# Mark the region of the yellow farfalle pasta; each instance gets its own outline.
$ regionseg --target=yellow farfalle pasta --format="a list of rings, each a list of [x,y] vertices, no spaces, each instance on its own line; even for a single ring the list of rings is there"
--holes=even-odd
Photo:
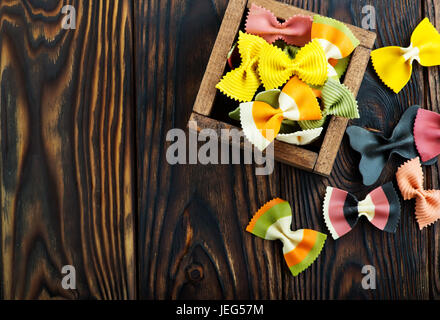
[[[426,17],[416,28],[413,33],[411,39],[411,45],[407,48],[393,46],[381,48],[373,51],[371,55],[374,68],[383,82],[397,94],[401,91],[411,78],[413,61],[417,60],[421,65],[426,67],[440,65],[440,34]]]

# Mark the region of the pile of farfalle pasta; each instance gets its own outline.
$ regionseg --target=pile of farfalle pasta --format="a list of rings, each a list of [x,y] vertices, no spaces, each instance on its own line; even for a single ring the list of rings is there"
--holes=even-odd
[[[359,43],[347,27],[338,21],[320,16],[313,17],[295,16],[281,25],[269,11],[254,5],[250,10],[246,25],[246,33],[241,32],[236,47],[241,57],[241,63],[235,67],[236,56],[232,50],[228,64],[234,69],[222,79],[217,88],[230,97],[243,103],[229,116],[240,121],[247,138],[261,150],[267,147],[275,138],[293,144],[308,144],[320,135],[327,115],[335,115],[350,118],[358,117],[357,103],[350,91],[339,82],[347,66],[349,56]],[[390,137],[386,137],[379,131],[353,126],[346,128],[351,147],[361,155],[359,169],[365,185],[370,186],[377,182],[389,158],[394,154],[408,160],[396,170],[396,181],[403,200],[415,200],[414,214],[420,230],[440,220],[440,190],[426,190],[424,186],[424,174],[422,166],[435,164],[440,154],[440,115],[416,105],[406,109]],[[400,199],[392,181],[383,185],[375,188],[361,201],[349,192],[328,186],[323,200],[322,211],[323,219],[333,239],[338,239],[351,231],[363,217],[379,230],[395,234],[401,215]],[[255,214],[245,230],[265,240],[280,240],[283,244],[283,254],[288,267],[295,276],[310,266],[319,255],[328,236],[317,231],[306,229],[291,231],[292,214],[289,202],[276,198],[263,205]],[[440,65],[440,35],[428,19],[424,19],[413,32],[409,48],[387,47],[375,50],[372,54],[373,65],[381,80],[397,94],[410,80],[413,62],[417,61],[423,66]],[[261,85],[267,90],[254,95]],[[296,130],[296,125],[303,130]]]
[[[306,145],[318,139],[323,130],[327,117],[333,115],[352,119],[359,117],[357,102],[352,93],[340,81],[347,68],[351,54],[360,43],[346,25],[336,20],[318,15],[311,17],[300,15],[294,16],[282,23],[268,10],[253,4],[249,11],[244,32],[240,31],[237,43],[231,51],[228,61],[231,69],[216,86],[221,92],[240,103],[237,109],[230,113],[230,117],[240,122],[246,138],[262,152],[275,139],[295,145]]]

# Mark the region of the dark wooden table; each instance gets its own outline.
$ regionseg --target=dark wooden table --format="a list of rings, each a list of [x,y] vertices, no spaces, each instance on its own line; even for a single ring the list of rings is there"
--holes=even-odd
[[[322,199],[327,185],[343,188],[363,197],[372,189],[362,185],[358,169],[359,155],[351,150],[345,137],[331,177],[327,179],[277,163],[272,176],[256,176],[253,165],[167,165],[165,134],[172,128],[185,128],[228,0],[216,0],[79,1],[36,0],[32,1],[0,0],[0,297],[8,299],[31,298],[104,299],[120,298],[161,299],[234,299],[424,299],[440,297],[440,228],[438,224],[419,232],[413,213],[413,201],[404,202],[401,222],[395,235],[380,232],[367,223],[361,223],[351,233],[336,242],[329,238],[319,260],[298,277],[292,277],[284,263],[279,243],[261,240],[243,231],[251,214],[272,197],[279,196],[291,202],[293,209],[293,228],[305,227],[327,232],[321,212]],[[375,46],[394,45],[407,46],[413,29],[426,16],[440,28],[440,2],[436,0],[411,1],[407,0],[296,0],[287,2],[361,27],[363,5],[372,4],[376,9],[378,38]],[[419,104],[428,109],[440,111],[440,87],[439,68],[422,68],[416,65],[410,84],[397,96],[385,88],[369,65],[358,97],[361,116],[354,124],[375,128],[389,135],[407,106]],[[62,6],[72,4],[77,10],[77,30],[61,30]],[[377,270],[377,290],[363,290],[361,284],[363,265],[374,265]],[[62,289],[63,265],[73,265],[76,270],[77,290]],[[425,168],[427,187],[439,188],[439,166]],[[402,160],[394,157],[380,178],[379,185],[393,179],[396,167]]]

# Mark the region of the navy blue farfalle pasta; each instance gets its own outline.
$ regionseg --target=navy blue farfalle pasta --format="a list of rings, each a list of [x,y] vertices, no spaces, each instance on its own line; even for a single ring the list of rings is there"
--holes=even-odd
[[[390,138],[384,137],[381,133],[373,132],[357,126],[350,126],[346,131],[349,137],[351,147],[361,154],[361,160],[359,166],[360,173],[362,174],[364,185],[370,186],[374,184],[380,176],[387,162],[392,154],[396,154],[406,159],[412,159],[419,156],[415,145],[413,131],[415,118],[420,107],[418,106],[412,106],[406,110],[398,124],[395,128]],[[428,165],[435,163],[438,159],[435,159],[423,164]]]

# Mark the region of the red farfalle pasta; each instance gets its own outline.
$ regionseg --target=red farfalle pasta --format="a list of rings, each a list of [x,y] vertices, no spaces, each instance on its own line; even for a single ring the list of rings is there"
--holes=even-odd
[[[404,200],[416,199],[415,212],[416,218],[420,229],[421,229],[437,221],[440,217],[440,190],[424,190],[424,176],[419,157],[408,161],[399,168],[396,175],[397,181]]]
[[[252,34],[257,35],[265,39],[267,42],[272,43],[279,39],[283,40],[288,44],[298,46],[303,46],[311,41],[312,17],[301,15],[295,15],[284,22],[280,23],[272,12],[264,8],[254,4],[252,4],[246,22],[246,32]]]

